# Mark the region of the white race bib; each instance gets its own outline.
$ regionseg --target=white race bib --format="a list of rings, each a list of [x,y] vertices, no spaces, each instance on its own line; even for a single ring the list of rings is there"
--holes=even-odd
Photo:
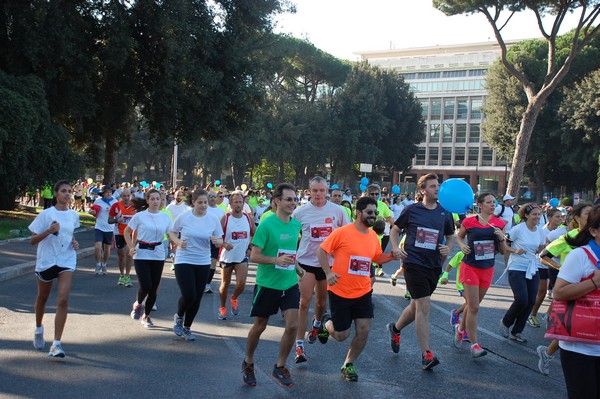
[[[494,259],[494,252],[495,248],[493,240],[482,240],[480,241],[474,241],[474,250],[475,260],[485,260]]]
[[[370,272],[372,261],[370,258],[357,256],[351,256],[349,262],[348,270],[348,274],[370,277]]]
[[[294,263],[291,264],[287,266],[279,265],[276,264],[275,267],[276,269],[287,270],[295,270],[295,266],[296,252],[295,250],[279,249],[278,252],[278,257],[284,255],[293,255],[294,259]]]
[[[437,250],[439,231],[435,229],[433,229],[422,227],[417,227],[415,242],[415,247],[422,248],[430,250]]]
[[[323,241],[332,233],[333,229],[333,225],[328,223],[323,224],[311,224],[310,227],[311,241]]]

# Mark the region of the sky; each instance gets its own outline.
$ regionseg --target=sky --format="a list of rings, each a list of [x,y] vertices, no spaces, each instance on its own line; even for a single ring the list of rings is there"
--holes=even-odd
[[[355,52],[422,47],[441,45],[475,43],[495,41],[492,29],[484,16],[480,14],[449,17],[432,7],[432,0],[293,0],[297,10],[296,14],[285,14],[278,17],[275,31],[279,33],[287,33],[299,38],[307,39],[317,47],[339,58],[355,61],[361,58]],[[534,15],[530,12],[516,13],[503,31],[503,35],[506,40],[528,39],[541,37]],[[571,16],[566,18],[560,34],[576,26],[576,16]]]

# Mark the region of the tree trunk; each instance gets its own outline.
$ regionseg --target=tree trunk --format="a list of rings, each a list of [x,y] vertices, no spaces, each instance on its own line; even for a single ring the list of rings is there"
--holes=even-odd
[[[109,134],[105,136],[105,149],[103,169],[103,184],[111,184],[116,182],[116,164],[117,160],[116,145],[115,141],[112,135]]]
[[[284,160],[282,159],[281,158],[278,162],[278,182],[284,182],[285,178],[285,169]]]
[[[543,102],[536,98],[534,101],[529,103],[527,108],[523,115],[521,122],[520,129],[516,139],[515,148],[515,152],[513,157],[511,170],[508,184],[507,193],[512,195],[518,198],[519,194],[520,185],[523,178],[526,158],[527,156],[528,146]]]

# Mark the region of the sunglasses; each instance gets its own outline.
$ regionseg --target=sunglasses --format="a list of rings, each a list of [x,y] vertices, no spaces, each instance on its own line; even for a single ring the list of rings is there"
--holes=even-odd
[[[379,196],[380,193],[378,192],[374,192],[369,194],[371,195],[369,196]]]
[[[210,195],[209,198],[216,199],[217,197],[218,196],[212,195]]]
[[[363,210],[363,212],[365,212],[368,216],[369,214],[369,216],[374,214],[376,216],[380,213],[376,210]]]
[[[280,199],[286,202],[298,202],[298,198],[294,197],[280,197]]]

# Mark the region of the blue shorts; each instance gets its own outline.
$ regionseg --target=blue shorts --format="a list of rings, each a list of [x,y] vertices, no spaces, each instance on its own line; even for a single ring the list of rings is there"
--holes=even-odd
[[[104,244],[113,246],[113,232],[105,232],[95,228],[94,232],[95,242],[101,242]]]

